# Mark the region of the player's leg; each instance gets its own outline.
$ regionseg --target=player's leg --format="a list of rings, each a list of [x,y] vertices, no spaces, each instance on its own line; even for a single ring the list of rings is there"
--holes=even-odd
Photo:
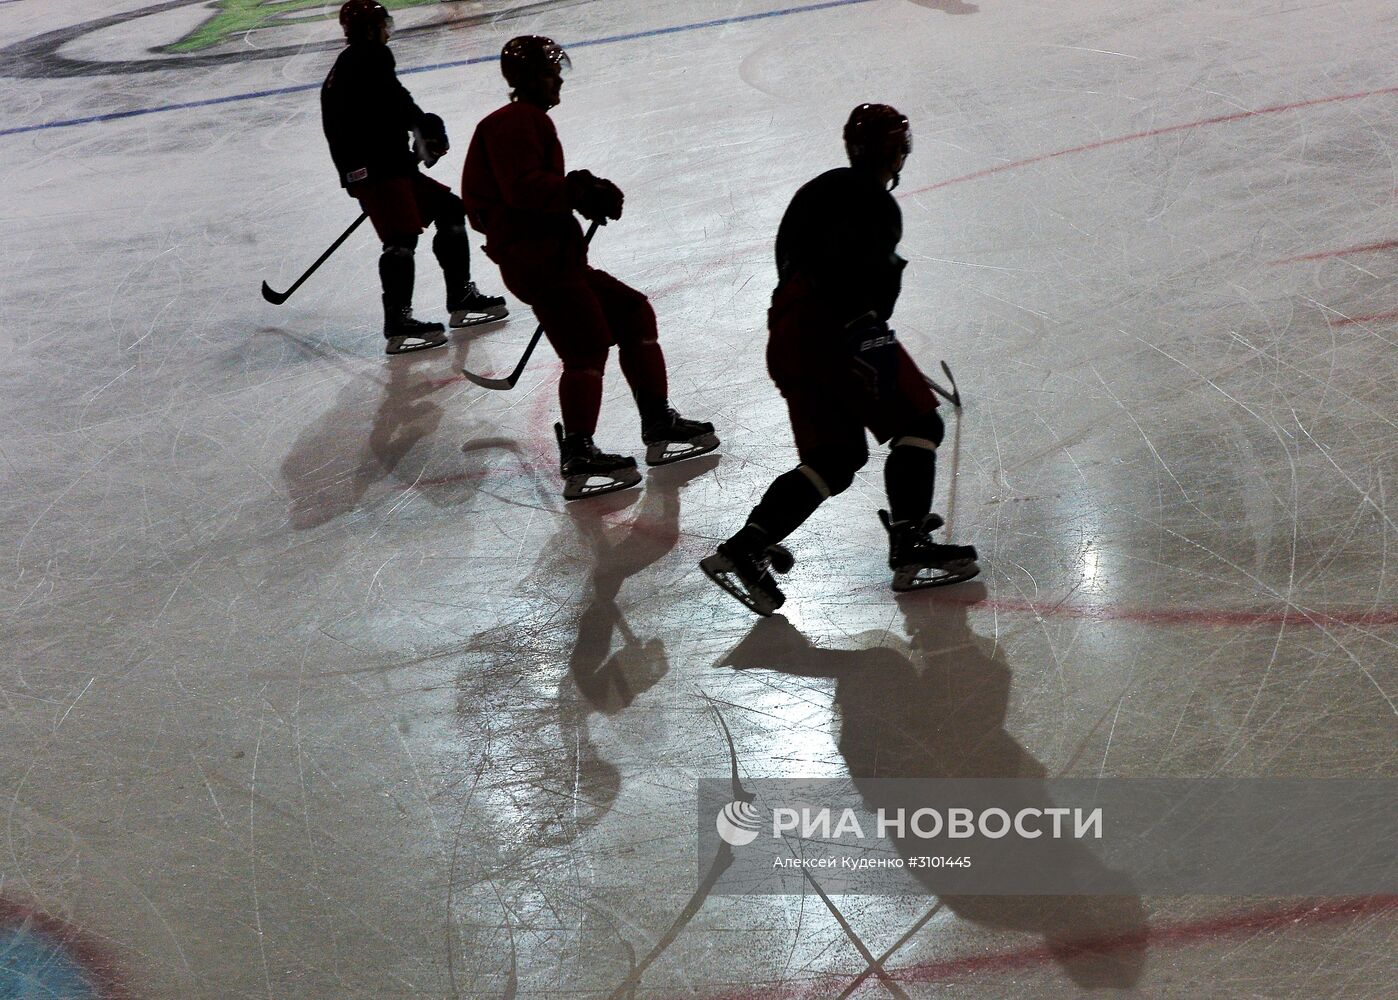
[[[889,509],[878,513],[889,535],[889,566],[894,572],[893,589],[900,591],[959,582],[974,577],[979,571],[975,546],[948,545],[932,541],[931,533],[944,524],[941,517],[931,512],[935,484],[936,452],[944,437],[944,425],[937,411],[937,402],[915,362],[899,346],[897,375],[890,398],[879,403],[869,426],[879,440],[889,440],[890,449],[884,470]]]
[[[415,253],[419,236],[423,229],[411,183],[407,178],[395,178],[385,181],[356,183],[349,188],[369,217],[383,245],[379,265],[384,313],[384,336],[387,340],[386,353],[395,354],[442,346],[446,341],[442,324],[416,320],[412,314],[412,302],[415,279]]]
[[[655,313],[646,296],[603,271],[589,267],[585,273],[585,279],[600,307],[608,327],[609,339],[617,345],[621,369],[643,418],[665,408],[668,398],[668,377],[663,352],[659,344]]]
[[[641,480],[634,458],[600,451],[592,440],[600,410],[604,372],[610,344],[608,325],[601,306],[591,288],[578,276],[564,283],[551,285],[518,285],[516,281],[506,281],[512,289],[523,289],[546,335],[564,365],[558,386],[562,421],[556,428],[560,451],[560,469],[565,481],[565,499],[578,499],[636,485]]]
[[[604,310],[613,341],[617,345],[620,365],[639,409],[648,465],[659,465],[704,454],[718,448],[719,440],[711,423],[687,419],[679,415],[669,404],[667,372],[663,352],[659,344],[655,313],[647,297],[603,271],[588,268],[588,281]]]
[[[464,208],[460,199],[448,187],[420,174],[411,179],[421,217],[435,226],[432,248],[443,273],[451,327],[461,327],[504,318],[508,313],[503,297],[482,294],[470,277],[470,250]]]
[[[794,566],[794,558],[781,542],[807,520],[826,499],[843,492],[852,484],[855,473],[865,464],[868,455],[863,426],[856,415],[840,405],[839,400],[823,382],[802,389],[789,385],[784,386],[801,465],[776,478],[748,517],[745,525],[699,565],[711,579],[758,614],[769,615],[783,604],[785,599],[771,572],[786,573]]]
[[[559,398],[565,432],[592,435],[595,431],[601,404],[604,373],[610,346],[609,330],[601,306],[589,287],[580,280],[567,280],[560,283],[535,282],[528,290],[528,301],[554,350],[564,365],[559,384]]]

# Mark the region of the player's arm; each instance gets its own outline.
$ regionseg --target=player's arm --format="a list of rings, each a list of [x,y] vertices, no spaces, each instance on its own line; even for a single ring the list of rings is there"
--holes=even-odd
[[[411,131],[413,136],[413,152],[424,166],[431,167],[451,149],[444,121],[438,115],[424,112],[415,102],[410,93],[396,76],[396,61],[390,50],[384,46],[374,50],[373,62],[374,88],[390,120]]]
[[[422,125],[425,114],[415,102],[410,93],[396,76],[396,60],[388,46],[378,46],[373,49],[373,63],[371,69],[374,78],[373,89],[379,94],[382,105],[394,121],[402,124],[405,129],[415,129]]]
[[[896,216],[887,213],[882,205],[868,205],[837,214],[830,235],[832,247],[839,248],[828,260],[833,265],[827,280],[837,281],[847,288],[858,290],[860,311],[871,310],[884,322],[890,319],[901,290],[901,275],[906,263],[896,252],[901,227]]]
[[[868,281],[874,309],[885,323],[890,319],[901,291],[901,276],[907,262],[891,249],[879,246],[877,255],[871,254],[869,276]]]

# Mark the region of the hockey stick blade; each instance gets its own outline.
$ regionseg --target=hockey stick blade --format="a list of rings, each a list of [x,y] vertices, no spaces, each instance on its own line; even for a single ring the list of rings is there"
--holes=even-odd
[[[367,213],[362,213],[285,292],[276,292],[264,281],[262,285],[262,295],[269,303],[279,305],[285,302],[348,238],[367,218]]]
[[[952,389],[952,396],[951,401],[956,408],[960,408],[962,403],[958,387],[950,369],[946,362],[941,360],[940,365],[950,384]]]
[[[497,390],[508,390],[513,388],[515,381],[512,377],[495,379],[482,376],[463,369],[463,374],[466,379],[476,385],[486,389]]]
[[[962,401],[954,378],[946,362],[942,361],[940,365],[951,385],[951,389],[947,390],[934,380],[924,375],[925,380],[932,389],[959,410],[962,406]]]
[[[462,374],[467,380],[480,387],[493,390],[511,390],[518,380],[544,332],[544,327],[540,323],[512,373],[504,378],[490,378],[473,373],[463,367]],[[588,246],[600,223],[593,220],[583,239]]]
[[[504,378],[490,378],[474,373],[463,367],[462,372],[467,380],[483,388],[495,390],[508,390],[514,387],[544,332],[543,326],[539,325],[520,359],[512,373]]]
[[[272,289],[268,283],[264,281],[261,288],[263,298],[269,303],[279,305],[285,302],[288,297],[288,293],[278,292]]]

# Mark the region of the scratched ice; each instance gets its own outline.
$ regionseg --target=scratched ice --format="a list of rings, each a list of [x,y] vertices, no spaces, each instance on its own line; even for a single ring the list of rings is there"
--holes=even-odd
[[[557,365],[544,350],[512,393],[485,393],[458,372],[507,368],[534,326],[518,302],[508,325],[454,336],[450,349],[389,361],[381,353],[373,235],[362,229],[283,307],[261,301],[259,282],[285,288],[355,216],[323,151],[315,92],[334,54],[333,3],[275,17],[272,4],[0,2],[0,138],[2,643],[0,917],[38,913],[92,942],[63,960],[111,969],[114,994],[138,998],[619,997],[1061,997],[1100,984],[1152,997],[1389,997],[1398,969],[1393,900],[1146,898],[1095,911],[1048,901],[704,897],[695,872],[694,782],[728,772],[727,724],[742,774],[755,777],[880,771],[953,775],[1389,775],[1398,771],[1398,584],[1386,563],[1398,536],[1398,191],[1393,3],[1242,0],[1233,4],[740,0],[398,4],[397,60],[419,102],[445,117],[456,145],[433,175],[454,184],[472,125],[505,97],[492,56],[510,35],[546,32],[570,46],[575,69],[554,114],[570,160],[621,184],[627,214],[597,236],[594,259],[654,298],[678,407],[719,425],[722,457],[649,473],[642,490],[565,508],[551,438]],[[941,449],[937,506],[987,565],[981,586],[895,602],[883,560],[881,455],[797,536],[785,620],[757,624],[694,568],[794,458],[783,406],[762,365],[774,226],[797,185],[840,159],[839,125],[863,100],[891,102],[911,117],[916,145],[899,187],[909,268],[894,326],[931,372],[946,358],[968,402]],[[638,450],[635,412],[613,365],[598,442]],[[441,281],[423,253],[418,312],[440,311]],[[476,277],[496,290],[494,265],[475,252]]]

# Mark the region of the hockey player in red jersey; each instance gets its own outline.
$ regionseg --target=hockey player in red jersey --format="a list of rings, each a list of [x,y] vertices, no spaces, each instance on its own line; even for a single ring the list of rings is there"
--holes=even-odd
[[[711,424],[682,418],[668,404],[666,364],[658,341],[655,314],[646,296],[588,263],[586,240],[574,213],[601,224],[621,218],[624,196],[616,185],[585,170],[565,171],[563,151],[548,111],[560,102],[564,73],[572,66],[566,54],[553,40],[535,35],[510,39],[501,52],[501,70],[511,89],[511,102],[480,121],[469,146],[463,170],[462,196],[472,226],[487,236],[486,252],[498,265],[509,291],[531,306],[564,367],[559,386],[562,421],[557,427],[566,498],[575,499],[636,485],[640,479],[634,458],[600,452],[592,442],[601,403],[604,370],[611,344],[617,345],[621,369],[640,411],[647,463],[657,465],[710,452],[720,443]]]
[[[868,458],[865,428],[891,447],[884,469],[889,510],[878,512],[887,531],[895,591],[969,580],[979,571],[975,547],[934,543],[929,536],[943,521],[931,511],[936,450],[945,433],[930,386],[888,325],[900,290],[904,260],[895,252],[902,233],[901,213],[890,192],[912,147],[909,121],[889,105],[863,104],[852,110],[843,134],[850,165],[823,173],[797,191],[780,224],[775,247],[779,278],[769,313],[768,370],[787,403],[801,465],[775,479],[741,530],[699,564],[709,577],[758,614],[769,615],[785,601],[771,573],[790,571],[795,560],[780,543],[809,517],[824,500],[845,491]]]
[[[396,77],[394,58],[388,46],[393,19],[376,0],[347,0],[340,9],[339,19],[348,43],[324,82],[321,93],[323,126],[342,186],[362,204],[384,246],[379,263],[385,317],[384,330],[389,355],[445,345],[443,324],[413,319],[414,256],[419,236],[429,224],[436,227],[432,245],[447,285],[447,308],[453,328],[502,318],[508,314],[503,298],[481,294],[470,278],[469,246],[462,203],[448,187],[419,173],[418,160],[430,166],[450,149],[442,118],[422,111]],[[414,135],[414,149],[408,146],[409,132]]]

